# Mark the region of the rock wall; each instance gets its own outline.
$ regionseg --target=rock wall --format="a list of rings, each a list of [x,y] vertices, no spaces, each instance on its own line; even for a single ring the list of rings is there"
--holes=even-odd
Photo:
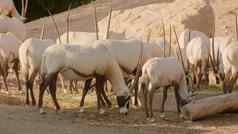
[[[147,34],[148,36],[148,31],[152,31],[151,36],[152,40],[162,36],[162,24],[165,23],[166,33],[166,37],[168,41],[169,29],[170,24],[174,25],[179,33],[186,28],[190,28],[191,29],[200,31],[209,34],[210,29],[211,25],[215,23],[215,16],[211,5],[208,0],[174,0],[173,2],[155,3],[132,8],[128,9],[117,10],[113,11],[112,16],[110,31],[114,33],[121,34],[125,36],[125,38],[136,38],[146,40]],[[106,17],[99,22],[99,31],[104,34],[106,30],[108,17]]]

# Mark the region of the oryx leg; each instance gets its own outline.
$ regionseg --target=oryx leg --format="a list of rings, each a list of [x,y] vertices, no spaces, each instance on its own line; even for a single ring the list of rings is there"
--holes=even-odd
[[[39,94],[38,103],[38,108],[40,109],[40,113],[43,113],[42,107],[43,101],[43,96],[45,91],[49,84],[50,78],[51,77],[46,77],[48,78],[43,78],[41,83],[40,86]]]
[[[209,60],[208,59],[206,61],[205,59],[202,63],[202,71],[203,73],[202,74],[204,78],[204,79],[203,82],[204,80],[203,84],[207,85],[205,86],[209,85],[209,73],[208,66],[209,62],[208,64]]]
[[[0,74],[3,78],[4,73],[2,64],[0,64]]]
[[[78,82],[79,81],[75,80],[73,82],[73,88],[76,93],[79,93],[78,86]]]
[[[9,69],[8,65],[8,61],[4,61],[6,62],[3,62],[2,67],[1,66],[2,70],[1,72],[3,79],[4,85],[6,89],[7,92],[8,90],[8,86],[7,82],[8,70]]]
[[[142,85],[143,91],[144,105],[145,113],[147,118],[149,118],[148,104],[148,90],[144,88],[148,88],[144,86],[146,85]]]
[[[194,86],[196,83],[197,82],[196,77],[196,72],[197,74],[196,70],[196,66],[194,65],[192,65],[192,86],[194,89]]]
[[[68,92],[69,90],[72,95],[73,93],[73,80],[69,80]]]
[[[83,112],[84,111],[84,107],[83,109],[84,105],[85,98],[87,94],[90,89],[90,84],[91,86],[92,79],[88,79],[90,80],[86,80],[84,86],[82,95],[80,103],[80,112]]]
[[[35,79],[37,74],[37,70],[30,70],[29,75],[30,73],[29,77],[30,75],[29,79],[26,78],[26,91],[28,95],[30,90],[30,94],[32,101],[32,105],[35,105],[36,103],[33,90],[34,82]],[[29,97],[29,95],[26,96]],[[27,77],[29,76],[25,76]],[[29,99],[28,97],[27,99]],[[27,100],[26,101],[27,103]]]
[[[96,88],[97,102],[98,110],[101,115],[102,113],[103,115],[104,111],[105,110],[101,109],[102,98],[101,100],[101,94],[104,87],[105,79],[105,77],[100,75],[96,75]]]
[[[202,78],[202,65],[200,61],[200,64],[197,65],[197,81],[196,86],[199,90],[200,89],[200,85]]]
[[[20,70],[19,66],[20,68],[19,64],[19,60],[17,59],[16,58],[13,62],[13,69],[15,73],[18,85],[18,90],[21,91],[21,85],[19,77],[19,70]]]
[[[161,107],[160,112],[163,113],[164,111],[165,103],[167,99],[167,95],[169,86],[167,86],[163,88],[163,94]]]
[[[43,113],[42,104],[43,106],[43,96],[46,89],[50,84],[51,83],[53,78],[54,78],[55,73],[51,74],[50,74],[46,76],[42,76],[42,80],[40,86],[39,94],[38,105],[39,110],[40,108],[40,113]]]
[[[177,110],[180,114],[181,111],[180,110],[181,105],[181,101],[178,90],[179,90],[179,85],[177,84],[175,84],[174,89],[175,96],[177,108]]]
[[[28,106],[29,104],[29,98],[28,85],[29,77],[29,73],[27,72],[24,74],[25,80],[24,84],[25,82],[26,95],[26,99],[25,97],[26,102],[25,102]]]
[[[135,99],[134,97],[135,101],[134,99],[135,103],[134,101],[135,104],[133,105],[138,106],[138,85],[137,87],[138,83],[138,80],[136,84],[134,91],[135,89]]]
[[[62,88],[64,93],[67,93],[67,90],[65,88],[65,83],[62,75],[60,73],[59,75],[59,79],[61,84],[61,88]]]
[[[109,108],[110,106],[111,108],[112,104],[108,98],[106,94],[105,90],[102,90],[102,96],[103,100],[105,100]],[[108,82],[105,82],[105,86],[107,83]]]
[[[153,107],[152,109],[153,105],[153,99],[155,90],[155,86],[154,88],[151,84],[149,87],[148,98],[149,96],[149,101],[148,106],[149,104],[149,109],[150,113],[149,111],[150,115],[150,116],[148,117],[153,118]]]
[[[50,93],[55,106],[57,111],[61,109],[60,108],[59,104],[57,100],[56,93],[56,91],[57,87],[56,89],[57,76],[58,74],[57,73],[53,75],[51,80],[49,86]]]

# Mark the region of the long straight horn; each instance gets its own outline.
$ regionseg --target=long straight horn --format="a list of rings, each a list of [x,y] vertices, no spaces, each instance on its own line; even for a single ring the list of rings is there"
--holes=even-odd
[[[150,29],[149,28],[147,36],[146,41],[148,44],[150,42],[152,30]]]
[[[26,17],[26,15],[28,7],[28,0],[26,0],[25,3],[24,7],[25,5],[24,12],[24,16],[22,17]]]
[[[97,16],[96,5],[94,5],[94,21],[95,27],[96,37],[97,41],[99,38],[98,31],[98,27]]]
[[[24,16],[25,5],[25,1],[23,0],[21,0],[21,16]]]
[[[235,20],[236,32],[236,38],[238,41],[238,21],[237,12],[235,12]]]
[[[59,28],[58,27],[54,17],[53,16],[49,9],[47,7],[47,11],[50,16],[50,17],[52,20],[56,29],[57,33],[60,43],[61,45],[62,42],[60,36]]]
[[[67,43],[69,43],[69,36],[70,22],[70,12],[72,4],[72,2],[71,2],[68,7],[67,18],[66,22],[67,20],[67,29],[66,27],[67,33]]]
[[[139,78],[142,66],[143,55],[144,47],[143,43],[141,40],[140,49],[140,54],[138,60],[137,66],[136,69],[136,73],[134,82],[132,86],[131,87],[130,91],[133,91],[131,90],[135,88],[137,83],[138,83]]]
[[[216,56],[217,62],[216,60],[217,66],[218,67],[219,67],[220,61],[219,59],[220,55],[220,51],[218,47],[217,54],[217,58]]]
[[[109,18],[108,16],[108,22],[106,34],[106,39],[110,38],[109,37],[109,34],[111,21],[112,8],[112,4],[110,7],[109,16],[108,14]]]
[[[40,39],[43,40],[44,39],[45,31],[45,23],[43,23],[41,33]]]
[[[190,42],[191,38],[191,30],[189,28],[188,38],[188,42]]]
[[[185,69],[184,60],[183,62],[183,57],[180,45],[179,43],[177,34],[174,26],[173,25],[173,29],[176,39],[179,50],[179,54],[181,59],[182,66],[184,70],[185,73],[186,70]]]
[[[210,53],[209,52],[209,57],[211,64],[213,72],[216,74],[218,70],[217,71],[218,67],[218,63],[216,60],[215,62],[215,58],[214,54],[215,56],[214,52],[215,54],[214,50],[215,52],[214,47],[214,40],[215,30],[215,26],[214,24],[211,28],[210,33],[210,35],[212,39],[212,57]],[[218,59],[219,52],[218,50],[217,57]],[[220,78],[220,77],[218,74],[217,76]],[[217,63],[215,63],[216,61]]]
[[[162,26],[163,24],[163,46],[164,44],[163,56],[166,57],[166,45],[165,41],[166,43],[165,30],[165,26],[163,22]]]
[[[214,62],[215,60],[215,52],[214,43],[215,29],[215,24],[214,24],[211,29],[212,33],[211,31],[212,41],[212,56]],[[216,64],[216,63],[215,62],[215,64]]]
[[[172,42],[172,34],[171,36],[172,32],[171,24],[170,23],[169,35],[170,33],[169,42],[169,56],[171,56]]]

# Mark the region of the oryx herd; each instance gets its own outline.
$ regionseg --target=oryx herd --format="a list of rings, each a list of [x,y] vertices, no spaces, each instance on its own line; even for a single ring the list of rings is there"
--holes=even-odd
[[[104,36],[98,34],[97,18],[95,12],[95,33],[69,31],[69,16],[70,10],[68,11],[67,22],[67,32],[60,36],[58,31],[58,40],[48,39],[44,37],[45,26],[43,24],[41,38],[26,38],[26,28],[22,21],[22,18],[17,11],[12,0],[0,0],[0,74],[3,78],[6,90],[8,90],[7,82],[8,68],[11,67],[16,74],[19,90],[21,90],[21,84],[20,79],[24,81],[26,92],[26,104],[30,104],[30,98],[33,106],[36,102],[33,87],[36,76],[40,77],[38,106],[41,113],[45,113],[42,108],[44,92],[47,88],[58,111],[60,106],[57,100],[57,96],[56,92],[57,86],[57,78],[59,75],[65,80],[76,80],[85,81],[85,85],[80,105],[80,112],[84,112],[84,100],[87,93],[91,86],[92,79],[96,80],[96,86],[97,104],[99,113],[104,113],[103,104],[107,103],[110,107],[111,103],[104,90],[104,86],[108,79],[116,96],[117,102],[119,107],[120,113],[127,113],[131,96],[135,96],[135,105],[138,105],[138,99],[145,108],[146,117],[153,118],[152,106],[154,93],[158,88],[163,88],[162,113],[164,110],[164,105],[167,98],[167,91],[169,87],[174,87],[178,112],[183,105],[188,103],[192,100],[191,91],[201,88],[200,85],[209,81],[209,73],[212,73],[216,77],[217,83],[220,83],[224,93],[231,93],[238,77],[238,42],[230,37],[214,37],[215,31],[215,27],[211,26],[211,32],[210,37],[203,33],[189,29],[185,29],[178,38],[175,28],[173,28],[177,43],[176,47],[173,47],[172,55],[165,57],[165,46],[172,45],[162,38],[159,38],[159,42],[153,43],[135,39],[125,39],[121,40],[113,39],[108,39],[110,26],[107,28],[106,39],[100,39]],[[19,78],[19,72],[22,74],[23,78]],[[51,14],[51,19],[56,23],[54,18]],[[58,29],[57,25],[55,24],[56,29]],[[110,16],[108,24],[110,24]],[[93,11],[96,12],[96,7]]]

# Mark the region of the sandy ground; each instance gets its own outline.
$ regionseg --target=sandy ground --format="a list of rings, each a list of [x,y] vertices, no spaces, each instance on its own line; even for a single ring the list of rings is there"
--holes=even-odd
[[[221,134],[225,133],[234,134],[238,133],[238,114],[233,113],[220,114],[201,120],[193,122],[184,120],[180,118],[176,111],[175,102],[172,90],[170,91],[168,100],[166,103],[166,112],[163,114],[159,113],[161,94],[159,91],[156,93],[154,103],[154,109],[156,121],[152,122],[146,120],[145,115],[142,109],[131,108],[130,112],[127,116],[119,114],[118,110],[115,106],[107,110],[105,114],[101,115],[97,113],[95,94],[93,91],[86,97],[85,112],[80,114],[79,110],[80,94],[71,94],[69,93],[65,94],[58,90],[58,98],[62,109],[60,112],[56,112],[53,108],[52,102],[48,94],[46,95],[44,105],[47,113],[43,115],[39,114],[39,110],[35,107],[24,105],[24,95],[18,92],[16,89],[15,81],[11,80],[10,90],[9,94],[3,93],[0,94],[0,127],[1,133],[6,134],[77,134],[81,133],[86,134],[92,134],[96,133],[101,134],[136,134],[151,134],[164,133],[168,134],[170,133],[187,134],[206,133]],[[203,97],[220,93],[220,91],[199,91],[199,97]],[[114,98],[112,98],[115,102]]]

